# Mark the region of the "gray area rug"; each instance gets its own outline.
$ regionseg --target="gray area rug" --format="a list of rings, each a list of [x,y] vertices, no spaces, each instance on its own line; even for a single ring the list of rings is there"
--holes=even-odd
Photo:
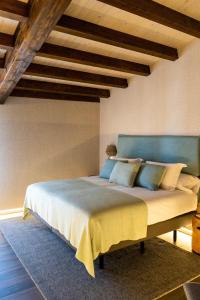
[[[13,219],[0,222],[0,229],[22,263],[46,299],[51,300],[59,300],[63,299],[72,300],[84,299],[93,300],[129,299],[134,300],[147,300],[152,299],[196,276],[200,273],[200,257],[196,255],[182,250],[162,240],[155,238],[146,243],[146,251],[144,255],[140,255],[138,245],[133,246],[106,255],[105,260],[105,270],[99,270],[97,261],[96,264],[96,278],[94,279],[89,276],[82,264],[75,259],[74,255],[74,251],[69,248],[63,240],[62,240],[41,222],[33,217],[25,221],[21,219]]]

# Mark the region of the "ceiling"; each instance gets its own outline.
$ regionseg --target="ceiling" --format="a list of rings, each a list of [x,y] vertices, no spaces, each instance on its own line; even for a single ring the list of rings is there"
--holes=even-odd
[[[44,99],[49,97],[49,86],[51,86],[51,98],[57,100],[88,101],[99,102],[101,97],[109,97],[112,88],[127,88],[129,80],[137,76],[150,76],[154,65],[165,59],[174,60],[178,59],[178,54],[190,43],[195,39],[200,37],[197,32],[200,27],[200,0],[158,0],[154,1],[144,0],[126,0],[122,1],[112,0],[108,1],[86,0],[76,0],[68,1],[68,5],[62,4],[66,9],[60,9],[53,23],[49,22],[47,38],[38,37],[38,51],[33,51],[28,55],[24,54],[24,62],[18,65],[19,60],[20,38],[24,38],[25,42],[23,48],[30,47],[35,35],[31,39],[22,27],[32,18],[30,4],[39,1],[42,8],[44,0],[35,0],[29,3],[25,0],[21,1],[13,0],[1,0],[0,7],[0,62],[1,66],[0,73],[0,102],[4,103],[9,95],[14,96],[39,98]],[[151,17],[146,16],[145,5],[158,3],[163,6],[153,8]],[[174,11],[182,14],[177,15],[176,21],[166,25],[166,14],[173,17]],[[185,26],[179,23],[185,18],[187,26],[191,29],[189,33],[185,32]],[[140,5],[138,14],[130,12],[135,4]],[[43,82],[48,82],[51,84],[43,87]],[[15,80],[10,86],[12,75]],[[48,18],[48,11],[42,16]],[[26,39],[30,41],[26,46]],[[35,23],[31,21],[30,27]],[[39,13],[36,8],[34,13]],[[165,8],[171,9],[165,12]],[[175,29],[180,25],[179,30]],[[89,87],[87,89],[81,87]]]

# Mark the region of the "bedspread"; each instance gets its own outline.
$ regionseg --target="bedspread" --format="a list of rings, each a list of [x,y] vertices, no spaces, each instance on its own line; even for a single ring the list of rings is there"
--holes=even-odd
[[[24,218],[29,214],[29,209],[35,212],[51,226],[59,231],[70,242],[72,246],[76,248],[76,258],[83,263],[91,276],[95,276],[93,261],[97,258],[100,253],[102,254],[108,251],[111,246],[125,240],[137,240],[146,237],[147,231],[147,206],[144,201],[134,196],[118,191],[109,189],[81,179],[73,180],[57,180],[32,184],[27,188],[24,205]]]

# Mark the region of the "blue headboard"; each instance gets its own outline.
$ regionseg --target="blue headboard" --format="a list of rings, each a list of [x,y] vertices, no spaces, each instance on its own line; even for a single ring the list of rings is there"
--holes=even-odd
[[[200,136],[170,136],[152,135],[148,136],[130,135],[125,135],[121,134],[118,136],[117,155],[120,157],[140,157],[146,160],[158,161],[162,162],[171,163],[179,162],[186,163],[189,167],[184,168],[184,172],[196,176],[200,176]]]

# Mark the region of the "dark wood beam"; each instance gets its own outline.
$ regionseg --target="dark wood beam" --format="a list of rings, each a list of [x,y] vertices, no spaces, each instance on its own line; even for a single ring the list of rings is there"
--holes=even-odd
[[[166,26],[183,32],[198,38],[200,38],[200,21],[174,10],[154,1],[148,0],[99,0],[99,1],[129,12],[158,23]]]
[[[102,55],[91,53],[84,51],[68,48],[47,43],[45,43],[41,48],[37,54],[37,56],[65,61],[87,65],[102,68],[123,72],[140,75],[144,76],[148,76],[150,73],[150,67],[147,65],[137,63],[120,59],[110,57]]]
[[[104,27],[72,17],[68,16],[62,16],[56,25],[55,30],[60,32],[67,33],[73,35],[100,42],[131,50],[150,55],[170,60],[176,60],[178,57],[177,49],[154,42],[135,36],[125,33],[124,33]]]
[[[5,59],[4,58],[0,58],[0,68],[3,69],[5,65]]]
[[[27,69],[25,72],[25,75],[39,76],[42,77],[59,79],[71,81],[88,83],[92,84],[109,86],[121,88],[125,88],[128,87],[128,83],[126,79],[96,74],[73,70],[43,65],[37,64],[31,64]]]
[[[147,65],[124,60],[110,57],[102,55],[91,53],[84,51],[74,49],[60,46],[47,43],[45,43],[37,53],[37,56],[71,62],[102,68],[128,73],[140,75],[144,76],[148,76],[150,73],[150,67]],[[14,40],[15,40],[14,36],[2,33],[0,33],[0,47],[4,49],[11,49],[14,45]]]
[[[14,89],[10,96],[19,97],[34,98],[55,100],[72,101],[91,102],[95,102],[99,103],[100,102],[100,98],[98,97],[94,97],[81,95],[67,94],[59,94],[48,92],[35,91],[25,90],[20,90]]]
[[[15,89],[20,90],[24,90],[45,91],[47,92],[51,91],[53,93],[57,93],[66,94],[64,93],[71,94],[79,95],[92,96],[96,96],[102,98],[106,98],[110,97],[110,91],[105,89],[101,89],[88,87],[77,86],[73,85],[63,84],[57,83],[47,82],[32,80],[21,79],[17,84]]]
[[[1,78],[0,91],[0,104],[4,103],[6,99],[10,94],[33,59],[36,53],[41,47],[44,42],[47,38],[49,34],[55,26],[55,25],[68,6],[72,0],[31,0],[30,16],[25,23],[22,22],[17,34],[15,46],[12,53],[9,57],[9,59],[6,65],[6,70]]]
[[[26,3],[20,2],[22,1],[10,0],[1,0],[0,3],[0,16],[1,16],[13,19],[20,21],[24,21],[29,16],[29,12],[30,6]]]
[[[12,35],[7,34],[3,33],[0,33],[0,48],[3,49],[9,50],[10,49],[13,47],[14,47],[15,39],[16,38]]]

